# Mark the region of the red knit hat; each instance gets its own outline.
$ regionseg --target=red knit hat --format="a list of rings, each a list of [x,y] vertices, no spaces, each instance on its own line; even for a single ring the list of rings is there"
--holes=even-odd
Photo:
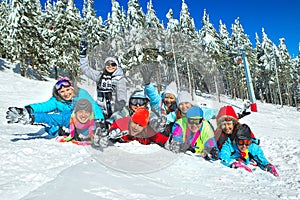
[[[225,119],[223,118],[229,117],[233,119],[233,122],[234,120],[237,124],[238,119],[237,115],[232,106],[225,106],[221,108],[220,109],[220,110],[216,118],[218,126],[219,124],[220,126],[220,123]]]
[[[150,115],[148,110],[144,107],[139,107],[133,114],[131,117],[131,120],[136,123],[142,126],[142,127],[146,127],[148,125],[149,117]]]

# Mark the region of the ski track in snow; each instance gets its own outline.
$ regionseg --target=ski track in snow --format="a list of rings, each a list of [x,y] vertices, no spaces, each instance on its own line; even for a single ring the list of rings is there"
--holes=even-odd
[[[127,144],[117,144],[102,151],[87,147],[78,146],[67,143],[57,143],[45,133],[42,126],[25,126],[17,124],[12,125],[6,124],[5,113],[8,106],[23,106],[30,103],[41,102],[50,98],[54,80],[44,82],[26,79],[14,73],[9,69],[0,72],[0,123],[2,128],[0,132],[0,149],[1,153],[0,176],[0,200],[29,199],[123,199],[231,199],[243,198],[248,199],[300,199],[300,144],[299,123],[300,115],[294,108],[284,107],[257,102],[258,112],[245,117],[240,121],[249,124],[257,138],[261,139],[261,146],[267,158],[277,167],[280,177],[276,177],[258,168],[253,168],[254,172],[250,173],[242,170],[236,170],[225,167],[218,162],[208,162],[199,157],[185,154],[174,154],[154,145],[141,145],[135,142]],[[214,98],[207,95],[196,100],[218,107],[222,105],[214,102]],[[241,106],[243,101],[222,97],[225,101]],[[83,87],[91,92],[94,85],[82,83]]]

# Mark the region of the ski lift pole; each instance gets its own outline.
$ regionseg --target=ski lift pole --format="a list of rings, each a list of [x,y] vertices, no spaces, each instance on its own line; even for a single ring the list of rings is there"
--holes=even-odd
[[[243,51],[242,49],[242,56],[244,67],[246,77],[246,81],[249,93],[251,103],[250,107],[251,105],[251,111],[256,112],[257,112],[257,109],[255,101],[256,101],[253,87],[251,77],[249,68],[247,64],[247,59],[245,53],[244,49]]]

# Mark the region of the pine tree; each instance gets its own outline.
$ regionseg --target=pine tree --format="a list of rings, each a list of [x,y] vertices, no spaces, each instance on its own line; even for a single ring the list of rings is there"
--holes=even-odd
[[[6,39],[8,34],[7,23],[8,16],[9,12],[8,5],[8,0],[6,1],[1,1],[0,4],[0,17],[1,15],[0,22],[0,33],[1,31],[0,38],[0,56],[5,57],[7,57],[7,52],[9,48],[7,48],[6,43],[7,39]]]
[[[81,28],[80,26],[81,18],[78,10],[75,6],[73,0],[68,0],[68,2],[58,0],[54,8],[54,19],[53,23],[56,25],[52,28],[54,32],[51,39],[54,43],[53,45],[54,47],[53,54],[57,58],[53,61],[54,69],[54,75],[56,79],[60,76],[77,76],[79,69],[78,57],[79,53],[79,43],[81,36],[80,32]]]
[[[9,33],[6,41],[11,49],[8,56],[12,62],[16,61],[20,61],[20,72],[22,76],[26,76],[30,69],[34,70],[35,72],[39,73],[40,45],[38,41],[43,42],[39,31],[41,26],[41,22],[39,21],[41,14],[41,7],[39,2],[34,0],[12,0],[10,7],[10,13],[8,17],[8,22],[7,27],[10,32]]]

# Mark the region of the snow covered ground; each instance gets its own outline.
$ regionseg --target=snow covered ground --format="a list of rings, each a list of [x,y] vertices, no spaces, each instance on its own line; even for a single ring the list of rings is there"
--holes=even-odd
[[[23,106],[30,103],[41,102],[50,98],[55,79],[44,82],[26,79],[13,72],[13,68],[0,66],[0,126],[0,150],[1,154],[0,171],[0,200],[31,199],[131,199],[199,199],[300,199],[300,163],[299,159],[300,151],[300,114],[295,108],[289,107],[280,108],[276,105],[265,104],[257,102],[258,112],[245,117],[241,121],[249,125],[257,137],[261,139],[261,146],[270,162],[274,164],[278,169],[280,176],[277,178],[270,174],[257,168],[251,173],[241,170],[227,168],[218,162],[211,163],[201,158],[184,154],[174,154],[154,145],[143,146],[137,143],[119,144],[109,147],[103,151],[67,143],[58,143],[44,133],[42,126],[27,126],[16,124],[10,125],[6,123],[5,112],[9,106]],[[215,106],[222,106],[211,98],[197,97],[199,101]],[[236,101],[223,97],[222,100],[237,105],[242,105],[242,101]],[[92,84],[85,84],[81,86],[92,92]]]

